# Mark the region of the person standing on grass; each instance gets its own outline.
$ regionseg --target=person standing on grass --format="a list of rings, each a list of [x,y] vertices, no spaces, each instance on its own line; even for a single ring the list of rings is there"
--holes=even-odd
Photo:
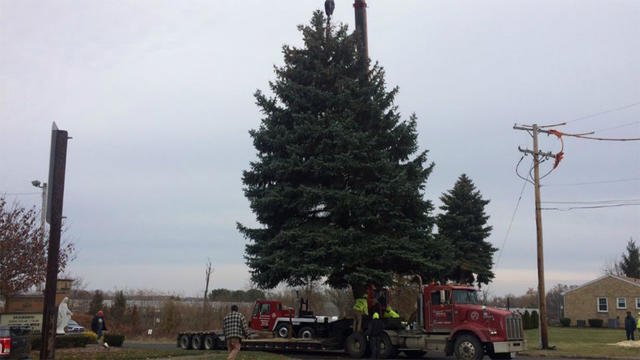
[[[627,340],[635,340],[634,335],[635,330],[637,325],[636,323],[636,319],[633,318],[630,311],[627,311],[627,315],[625,318],[625,327]]]
[[[231,312],[224,317],[223,324],[223,328],[228,350],[229,351],[228,360],[234,360],[241,349],[241,340],[248,336],[248,330],[245,318],[242,314],[238,312],[238,305],[231,305]]]

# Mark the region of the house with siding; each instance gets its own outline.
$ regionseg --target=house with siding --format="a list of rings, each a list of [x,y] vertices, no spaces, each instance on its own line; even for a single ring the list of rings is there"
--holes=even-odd
[[[640,279],[611,275],[606,275],[564,292],[564,316],[571,319],[571,325],[588,324],[588,319],[603,319],[603,327],[624,327],[624,319],[628,310],[637,318],[640,311]]]

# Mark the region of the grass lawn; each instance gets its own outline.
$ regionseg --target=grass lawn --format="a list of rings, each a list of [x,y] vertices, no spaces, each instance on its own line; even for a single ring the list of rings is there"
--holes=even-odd
[[[171,350],[126,349],[120,348],[112,348],[108,351],[97,347],[88,347],[86,348],[64,349],[56,349],[56,359],[61,360],[135,360],[158,359],[169,359],[220,360],[224,360],[228,357],[226,351],[217,351]],[[288,358],[281,355],[259,352],[249,352],[245,351],[240,353],[237,360],[284,360]],[[38,359],[39,355],[39,351],[33,351],[31,355],[33,359]]]
[[[612,345],[626,339],[625,331],[621,329],[607,329],[579,328],[571,327],[567,328],[559,327],[549,327],[549,346],[556,346],[556,350],[540,350],[536,349],[539,345],[539,329],[525,330],[528,348],[529,349],[521,355],[557,357],[577,357],[603,359],[628,358],[640,359],[640,347],[628,348]]]

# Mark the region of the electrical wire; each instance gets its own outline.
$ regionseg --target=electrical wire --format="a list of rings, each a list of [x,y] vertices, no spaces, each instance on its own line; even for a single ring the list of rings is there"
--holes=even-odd
[[[636,206],[640,206],[640,203],[631,203],[627,204],[621,204],[607,205],[587,206],[577,207],[557,208],[558,207],[551,208],[539,208],[542,210],[550,210],[563,211],[567,211],[583,209],[591,209],[608,208],[617,207]]]
[[[564,124],[575,122],[595,117],[614,112],[619,111],[639,105],[640,105],[640,101],[629,104],[615,108],[598,112],[583,116],[575,118],[571,120],[564,122]]]
[[[31,195],[37,195],[42,193],[40,192],[26,192],[24,193],[0,193],[0,195],[9,195],[14,196]]]
[[[531,183],[533,185],[535,184],[530,180],[524,177],[519,174],[518,169],[522,161],[525,157],[525,155],[524,154],[518,162],[515,168],[516,175],[520,178],[527,182]],[[533,170],[533,165],[529,171],[530,172],[532,168]]]
[[[640,202],[640,199],[619,199],[617,200],[605,200],[583,201],[544,201],[541,203],[550,204],[598,204],[617,203],[636,202]]]
[[[524,191],[528,181],[524,181],[517,201],[511,217],[510,223],[509,224],[501,247],[496,261],[494,265],[494,269],[496,269],[499,263],[507,241],[511,232],[512,226],[514,222],[515,217],[522,199]]]
[[[588,182],[566,183],[551,184],[547,184],[541,185],[546,187],[551,186],[577,186],[586,185],[603,184],[616,183],[627,182],[640,181],[640,178],[623,178],[625,179],[607,180]]]
[[[638,124],[640,124],[640,121],[633,121],[635,122],[631,122],[616,126],[609,127],[601,129],[595,130],[594,132],[596,133],[608,131],[621,128]]]

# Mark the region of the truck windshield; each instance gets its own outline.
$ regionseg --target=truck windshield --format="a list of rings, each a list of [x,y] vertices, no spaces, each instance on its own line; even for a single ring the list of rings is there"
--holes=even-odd
[[[478,298],[477,291],[473,290],[458,290],[454,289],[453,292],[454,297],[456,305],[457,304],[478,304],[480,303]]]

